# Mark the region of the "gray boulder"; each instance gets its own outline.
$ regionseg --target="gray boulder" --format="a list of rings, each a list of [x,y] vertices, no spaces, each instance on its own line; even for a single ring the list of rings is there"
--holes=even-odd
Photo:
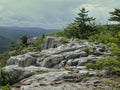
[[[49,36],[45,37],[45,38],[41,47],[43,49],[56,48],[58,45],[57,41],[61,38],[56,37],[52,37]]]
[[[51,68],[58,64],[63,60],[64,60],[64,57],[61,55],[51,55],[53,56],[48,57],[43,60],[43,62],[41,62],[41,65],[44,67]]]
[[[11,65],[7,66],[3,68],[5,72],[9,74],[10,76],[10,84],[12,84],[16,83],[21,80],[25,78],[27,78],[38,72],[39,73],[40,72],[45,73],[43,72],[48,72],[55,71],[55,69],[50,69],[43,67],[30,66],[28,67],[20,67],[16,65]]]
[[[76,60],[73,59],[71,59],[67,61],[67,66],[77,66],[78,64],[78,60],[74,59]]]
[[[53,90],[80,90],[78,89],[83,90],[84,87],[85,89],[86,90],[87,90],[87,87],[80,84],[79,82],[81,82],[88,73],[88,76],[90,71],[86,70],[80,70],[79,72],[73,71],[72,72],[68,71],[53,72],[49,72],[47,73],[35,75],[31,77],[25,79],[21,81],[20,80],[21,86],[20,90],[48,90],[46,89]],[[95,72],[90,72],[93,74],[95,74]]]
[[[36,58],[33,57],[28,54],[23,54],[25,55],[20,55],[12,57],[9,59],[8,60],[6,65],[8,66],[9,65],[17,65],[21,67],[26,67],[32,65],[36,65]]]
[[[65,59],[70,60],[68,59],[73,59],[81,57],[87,57],[88,55],[86,52],[82,51],[81,52],[77,53],[79,52],[69,52],[64,54],[65,58]]]
[[[4,71],[10,75],[10,84],[13,84],[18,82],[19,81],[32,75],[33,74],[29,71],[26,71],[22,68],[19,67],[15,65],[12,65],[4,67]]]

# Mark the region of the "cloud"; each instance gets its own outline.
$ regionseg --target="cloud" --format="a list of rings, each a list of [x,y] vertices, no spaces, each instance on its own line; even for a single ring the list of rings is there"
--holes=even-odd
[[[119,8],[119,6],[120,0],[119,1],[117,0],[80,0],[0,0],[0,25],[18,26],[31,26],[36,27],[53,28],[62,28],[66,26],[68,24],[74,21],[74,19],[77,15],[79,8],[85,7],[88,11],[89,9],[89,15],[97,18],[96,21],[99,22],[106,22],[106,21],[109,17],[109,16],[108,12],[112,11],[115,8]]]
[[[107,7],[103,6],[105,5],[96,4],[98,3],[94,4],[84,4],[80,5],[76,10],[76,14],[77,13],[79,12],[78,8],[83,8],[83,7],[87,10],[89,11],[89,16],[95,17],[96,18],[96,22],[99,23],[106,23],[107,19],[108,21],[109,16],[110,16],[108,12],[112,11],[114,9]]]

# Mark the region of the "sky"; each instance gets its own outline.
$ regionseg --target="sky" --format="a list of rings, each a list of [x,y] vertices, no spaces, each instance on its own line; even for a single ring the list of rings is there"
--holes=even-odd
[[[99,23],[106,23],[108,19],[110,16],[108,12],[110,12],[114,10],[114,8],[120,8],[120,0],[0,0],[0,26],[10,26],[27,27],[37,27],[48,28],[53,29],[51,28],[57,29],[61,29],[65,27],[70,23],[74,22],[74,20],[77,15],[77,14],[81,8],[86,8],[86,10],[89,10],[89,16],[92,16],[96,18],[96,22]]]

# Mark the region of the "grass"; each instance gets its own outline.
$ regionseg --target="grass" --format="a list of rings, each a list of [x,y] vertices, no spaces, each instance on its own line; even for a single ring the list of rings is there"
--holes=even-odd
[[[116,86],[120,85],[120,82],[114,80],[110,80],[106,79],[105,80],[104,79],[102,83],[106,85],[111,85],[115,87],[118,87]]]
[[[83,79],[84,82],[85,80],[85,82],[90,80],[91,78],[89,76],[85,76]]]

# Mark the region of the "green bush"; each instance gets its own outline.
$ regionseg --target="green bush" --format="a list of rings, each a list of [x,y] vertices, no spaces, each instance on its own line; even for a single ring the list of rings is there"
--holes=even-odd
[[[77,25],[75,24],[69,24],[64,30],[64,35],[68,38],[79,38],[80,36],[79,29]]]
[[[3,86],[2,89],[3,90],[10,90],[10,87],[8,83],[7,85]]]
[[[10,56],[9,53],[5,52],[5,53],[0,54],[0,67],[4,67],[6,63],[6,62]]]
[[[57,30],[57,31],[53,33],[47,34],[47,36],[52,36],[59,37],[63,37],[65,35],[64,30]]]
[[[94,63],[90,62],[86,64],[86,67],[89,68],[95,69],[95,67]]]
[[[63,44],[68,43],[68,39],[66,37],[62,37],[59,41],[59,43]]]
[[[35,41],[35,46],[38,50],[39,49],[41,48],[41,44],[42,44],[45,37],[44,33],[43,35],[40,35]]]
[[[87,46],[86,46],[84,50],[85,52],[89,53],[91,49],[91,47]]]
[[[118,58],[116,57],[108,56],[100,60],[97,60],[95,63],[91,62],[86,64],[86,67],[88,68],[97,69],[101,69],[99,70],[104,69],[109,69],[113,70],[114,73],[118,75],[120,75],[120,62]]]
[[[106,50],[110,50],[114,55],[119,56],[120,54],[120,49],[119,45],[118,45],[115,43],[108,43],[106,46]]]
[[[5,72],[1,69],[0,72],[0,86],[4,86],[8,84],[10,80],[10,78],[9,74]]]
[[[108,34],[107,30],[106,32],[101,32],[97,34],[90,36],[89,39],[90,42],[102,43],[106,43],[110,42],[110,39],[112,36],[110,32]]]

